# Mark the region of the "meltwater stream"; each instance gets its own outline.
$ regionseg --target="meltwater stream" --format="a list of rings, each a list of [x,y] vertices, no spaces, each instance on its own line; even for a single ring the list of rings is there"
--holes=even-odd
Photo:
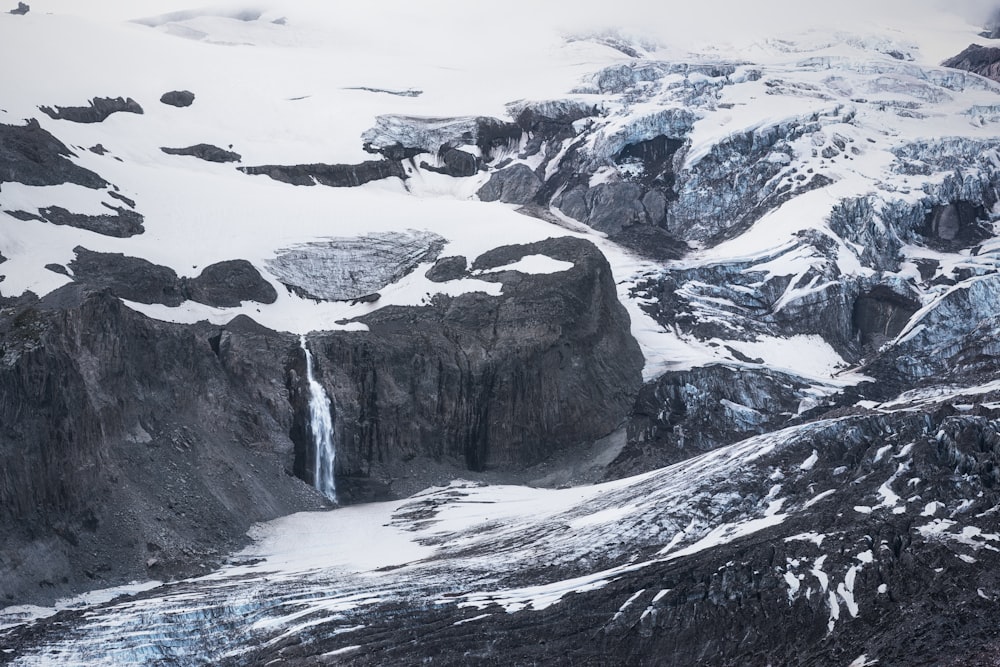
[[[308,348],[304,334],[299,338],[306,358],[307,379],[309,386],[309,410],[310,428],[313,440],[314,456],[313,485],[330,500],[336,501],[336,492],[334,472],[335,456],[334,427],[329,398],[324,388],[315,378],[312,356]]]

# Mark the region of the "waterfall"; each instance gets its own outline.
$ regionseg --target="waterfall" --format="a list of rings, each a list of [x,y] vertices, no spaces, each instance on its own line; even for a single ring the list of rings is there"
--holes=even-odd
[[[331,500],[336,501],[336,493],[334,473],[335,455],[334,432],[333,420],[330,409],[330,400],[322,385],[315,379],[312,356],[307,346],[304,334],[300,339],[306,360],[307,378],[309,386],[309,410],[310,428],[313,440],[314,455],[313,486]]]

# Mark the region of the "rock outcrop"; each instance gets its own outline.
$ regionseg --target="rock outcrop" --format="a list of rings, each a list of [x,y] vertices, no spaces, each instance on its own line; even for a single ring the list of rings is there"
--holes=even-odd
[[[75,281],[94,290],[106,290],[117,297],[140,303],[178,306],[188,299],[216,307],[234,307],[245,301],[256,301],[260,303],[272,303],[278,298],[274,287],[264,280],[254,266],[245,260],[233,260],[221,262],[205,267],[199,276],[192,278],[181,278],[170,268],[154,264],[146,260],[117,253],[98,253],[77,246],[74,250],[76,257],[68,266]]]
[[[171,155],[177,155],[192,156],[209,162],[222,163],[237,162],[241,161],[242,156],[238,153],[209,144],[203,143],[181,148],[160,147],[162,152]]]
[[[160,98],[160,102],[167,105],[181,108],[191,106],[195,99],[195,94],[190,91],[184,90],[175,90],[164,93]]]
[[[0,182],[14,182],[37,186],[71,183],[94,189],[106,188],[109,184],[97,174],[78,165],[69,159],[76,156],[66,145],[40,126],[37,120],[29,119],[24,126],[0,124]]]
[[[53,119],[60,120],[65,120],[78,123],[101,123],[114,113],[123,112],[137,114],[144,114],[143,108],[132,98],[106,98],[94,97],[86,107],[57,107],[40,106],[38,109]]]
[[[275,180],[299,186],[310,186],[318,184],[333,187],[356,187],[368,182],[394,177],[405,180],[407,176],[400,162],[395,160],[373,160],[355,164],[337,164],[273,165],[238,167],[240,171],[249,175],[265,175]]]
[[[985,47],[978,44],[972,44],[958,54],[945,60],[942,65],[946,67],[968,71],[996,81],[1000,81],[1000,48],[994,47]]]
[[[603,437],[627,416],[640,383],[641,354],[628,329],[628,316],[617,300],[608,263],[592,244],[567,237],[521,246],[502,247],[475,260],[473,270],[500,267],[535,253],[573,263],[573,268],[556,274],[530,275],[507,271],[480,274],[479,279],[503,282],[503,293],[497,297],[475,292],[455,297],[436,296],[430,306],[415,308],[386,307],[360,319],[370,329],[367,334],[335,332],[309,337],[321,381],[332,401],[337,432],[337,476],[388,482],[413,473],[415,457],[430,458],[473,470],[515,468],[539,462],[554,451]],[[300,366],[289,381],[294,392],[304,374]],[[297,451],[306,456],[308,443],[297,441]]]
[[[10,215],[21,220],[38,220],[57,225],[64,225],[90,231],[107,236],[125,238],[144,233],[144,216],[129,208],[105,205],[109,209],[115,213],[92,215],[75,213],[58,206],[52,206],[39,209],[37,215],[24,211],[7,211]]]

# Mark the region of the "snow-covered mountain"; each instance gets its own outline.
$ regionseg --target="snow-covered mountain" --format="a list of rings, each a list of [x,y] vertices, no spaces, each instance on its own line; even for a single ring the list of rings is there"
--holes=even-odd
[[[805,15],[783,1],[750,10],[715,1],[692,7],[584,4],[572,13],[515,2],[485,12],[443,0],[419,6],[387,1],[362,9],[310,1],[195,8],[173,0],[101,4],[44,1],[0,17],[0,50],[12,64],[0,76],[0,604],[0,662],[19,664],[844,664],[992,664],[997,646],[998,379],[1000,95],[990,48],[966,48],[992,39],[988,7],[852,2]]]

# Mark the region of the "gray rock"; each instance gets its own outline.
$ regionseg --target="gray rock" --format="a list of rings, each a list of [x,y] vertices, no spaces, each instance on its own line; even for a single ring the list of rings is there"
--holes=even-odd
[[[239,162],[243,158],[240,154],[209,144],[202,143],[182,148],[177,148],[161,147],[161,151],[170,155],[176,155],[193,156],[206,161],[218,163]]]
[[[976,44],[972,44],[960,53],[942,62],[942,66],[972,72],[996,81],[1000,81],[1000,48],[992,47],[986,47]],[[998,30],[994,27],[990,35],[992,38]]]
[[[530,167],[522,163],[517,163],[507,168],[495,171],[491,175],[489,180],[477,193],[480,199],[487,202],[500,201],[505,203],[526,204],[532,200],[541,188],[542,182]]]
[[[191,106],[195,99],[194,93],[186,90],[175,90],[164,93],[160,99],[161,103],[172,106],[181,108]]]
[[[246,541],[245,533],[252,523],[323,505],[311,489],[284,471],[291,463],[288,400],[280,381],[287,352],[295,343],[289,335],[282,339],[236,320],[225,327],[175,325],[149,319],[126,307],[110,293],[69,285],[32,304],[23,304],[0,314],[0,406],[4,424],[0,438],[0,554],[0,601],[25,600],[50,603],[55,597],[150,577],[165,578],[192,575]],[[158,560],[153,571],[147,569],[150,556]]]
[[[357,478],[391,481],[412,467],[401,463],[418,456],[475,470],[516,468],[538,462],[555,451],[601,438],[625,417],[641,382],[642,355],[630,334],[627,314],[617,299],[613,278],[606,260],[590,242],[564,237],[527,245],[503,247],[478,257],[472,268],[487,269],[505,265],[527,255],[542,254],[574,264],[572,269],[553,274],[486,273],[480,279],[502,281],[501,296],[471,293],[455,297],[438,296],[427,306],[417,308],[385,307],[360,319],[370,328],[367,334],[335,332],[309,338],[321,380],[333,402],[337,427],[338,474],[345,480]],[[307,447],[302,442],[298,449],[304,457]]]
[[[182,291],[188,299],[215,307],[237,307],[244,301],[254,301],[266,304],[274,303],[277,298],[277,293],[273,286],[263,279],[255,267],[246,260],[239,259],[220,262],[205,267],[198,277],[181,280]]]
[[[108,183],[95,173],[73,163],[69,158],[76,156],[68,147],[40,126],[37,120],[30,119],[22,126],[0,124],[0,182],[16,182],[35,186],[54,185],[72,183],[94,189],[107,187]]]
[[[438,259],[435,263],[425,274],[428,279],[434,282],[445,282],[459,279],[467,275],[467,259],[463,256],[451,256]]]
[[[30,6],[22,2],[18,2],[17,8],[10,10],[9,13],[13,15],[23,15],[27,14],[30,10]]]
[[[136,211],[120,207],[114,207],[106,205],[114,214],[91,215],[74,213],[58,206],[53,206],[39,209],[38,215],[22,212],[22,219],[35,219],[58,225],[63,225],[83,229],[107,236],[122,238],[126,238],[140,234],[144,232],[144,217]]]
[[[449,147],[445,147],[440,151],[439,156],[442,166],[429,165],[426,161],[421,162],[421,168],[455,177],[467,177],[475,175],[480,170],[481,162],[476,156],[468,152]]]
[[[242,172],[251,175],[266,175],[276,180],[294,185],[309,186],[318,184],[333,187],[355,187],[371,181],[395,177],[405,180],[407,176],[400,162],[393,160],[364,161],[356,165],[338,164],[315,164],[282,166],[272,165],[237,167]]]
[[[162,304],[170,306],[178,306],[185,300],[177,274],[170,268],[157,265],[140,258],[130,257],[120,253],[103,253],[91,251],[82,247],[75,247],[76,258],[68,264],[75,280],[93,289],[105,289],[120,298],[147,304]]]
[[[79,123],[95,123],[104,122],[112,113],[123,112],[138,114],[144,114],[142,107],[132,98],[95,98],[90,101],[89,106],[83,107],[58,107],[39,106],[40,110],[51,118],[59,120],[66,120]]]

